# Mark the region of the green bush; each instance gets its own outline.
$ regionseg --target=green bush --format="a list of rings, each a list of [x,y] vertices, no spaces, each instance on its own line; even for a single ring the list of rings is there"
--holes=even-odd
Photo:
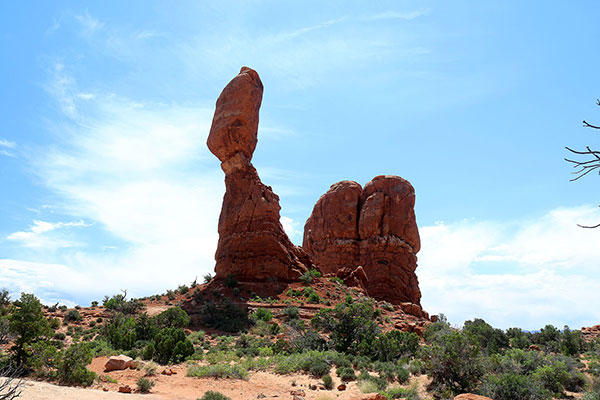
[[[422,358],[427,373],[431,378],[430,388],[440,393],[450,392],[455,394],[472,391],[476,386],[479,379],[483,374],[484,370],[479,346],[473,342],[470,336],[457,331],[454,331],[438,337],[435,343],[422,349]]]
[[[332,347],[336,350],[341,352],[356,353],[361,344],[374,341],[376,336],[381,331],[374,321],[375,313],[374,302],[371,300],[363,300],[354,302],[351,300],[337,305],[333,310],[329,309],[320,310],[311,320],[311,324],[316,328],[330,333],[330,340]]]
[[[238,284],[237,280],[233,274],[228,274],[225,279],[225,286],[232,288],[236,287]]]
[[[309,370],[311,375],[315,377],[320,378],[329,373],[331,366],[327,361],[323,360],[317,360],[311,365]]]
[[[332,390],[334,386],[332,377],[328,374],[322,376],[323,384],[326,390]]]
[[[265,308],[258,308],[251,314],[250,318],[254,321],[256,321],[261,320],[265,322],[269,322],[273,317],[273,315],[271,311]]]
[[[95,373],[87,369],[87,365],[91,362],[93,355],[89,343],[75,343],[68,348],[60,352],[56,361],[56,372],[58,380],[61,384],[72,385],[79,385],[88,386],[92,384],[96,376]]]
[[[344,382],[353,381],[357,379],[354,369],[350,367],[340,367],[342,368],[338,368],[336,372],[339,378]]]
[[[546,400],[552,398],[551,393],[538,381],[527,376],[510,373],[504,373],[497,375],[487,375],[484,379],[479,392],[482,394],[495,400]]]
[[[482,319],[477,318],[472,321],[469,320],[464,323],[463,333],[468,335],[483,349],[489,354],[494,354],[498,353],[502,350],[508,348],[509,344],[509,337],[500,329],[494,328]]]
[[[153,341],[155,349],[153,359],[160,364],[166,364],[170,362],[180,363],[195,352],[192,344],[186,336],[182,328],[167,327],[160,330],[155,336]]]
[[[104,307],[108,310],[116,313],[131,314],[135,314],[144,307],[144,304],[140,301],[136,299],[126,300],[126,294],[118,294],[110,298],[106,295],[103,301]]]
[[[248,372],[242,365],[218,364],[213,365],[193,366],[188,369],[187,376],[192,377],[206,378],[207,377],[216,378],[239,379],[248,380]]]
[[[168,309],[162,312],[153,318],[156,325],[160,328],[170,327],[179,328],[184,328],[188,326],[190,322],[190,317],[181,307],[177,306]]]
[[[233,303],[229,298],[225,298],[220,302],[208,301],[200,307],[199,312],[205,325],[217,329],[228,332],[238,332],[248,327],[250,323],[247,310]]]
[[[155,384],[155,382],[148,379],[144,377],[140,377],[137,382],[137,387],[139,392],[142,393],[149,393],[151,389]]]
[[[80,321],[82,318],[79,312],[75,309],[71,309],[65,315],[63,320],[71,322]]]
[[[562,394],[565,389],[565,385],[569,382],[570,376],[567,367],[563,362],[558,362],[550,365],[542,366],[537,368],[532,375],[533,378],[538,381],[548,390],[553,394]]]
[[[358,378],[358,385],[362,393],[366,393],[385,391],[388,386],[388,381],[382,378],[370,375],[364,371]]]
[[[381,394],[388,399],[397,399],[416,400],[420,400],[416,387],[412,387],[408,389],[400,387],[394,387],[396,388],[391,388]]]
[[[44,316],[41,303],[33,294],[22,293],[19,300],[14,301],[10,309],[9,317],[9,328],[12,334],[16,336],[15,342],[11,349],[13,353],[13,359],[17,367],[28,369],[27,362],[30,355],[28,348],[35,343],[44,340],[52,334],[52,330],[48,327],[48,322]]]
[[[298,307],[292,306],[288,307],[286,307],[283,311],[283,315],[289,320],[299,319],[300,318],[299,311]]]
[[[212,391],[208,391],[200,398],[196,400],[231,400],[231,398],[224,395],[218,392]]]
[[[319,278],[321,277],[321,273],[317,270],[313,268],[304,273],[299,279],[305,284],[310,284],[315,278]]]
[[[344,283],[342,279],[336,276],[334,277],[329,277],[328,279],[331,281],[336,283],[340,285],[344,285]]]
[[[116,313],[112,318],[105,323],[105,329],[104,327],[105,335],[108,340],[115,349],[130,350],[133,346],[137,339],[136,332],[136,324],[134,318],[121,313]]]
[[[396,372],[396,380],[401,384],[408,382],[410,375],[410,371],[405,368],[401,366],[398,366]]]
[[[66,336],[65,333],[60,332],[56,332],[53,336],[54,339],[59,340],[65,340]]]
[[[373,343],[370,349],[362,350],[364,354],[369,355],[373,360],[386,361],[394,361],[402,357],[409,358],[414,357],[419,349],[419,338],[414,332],[405,332],[397,330],[393,330],[385,334],[380,335]]]

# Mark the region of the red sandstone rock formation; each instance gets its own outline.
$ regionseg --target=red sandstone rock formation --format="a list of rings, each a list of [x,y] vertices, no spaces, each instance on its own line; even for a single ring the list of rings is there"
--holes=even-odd
[[[582,335],[584,340],[588,342],[595,340],[600,339],[600,325],[594,325],[596,326],[588,327],[582,327],[581,330]]]
[[[219,238],[215,270],[217,279],[233,274],[240,281],[255,281],[275,278],[285,281],[295,280],[313,264],[301,248],[294,245],[285,233],[280,222],[280,212],[279,199],[272,189],[261,182],[257,172],[250,162],[257,143],[257,133],[263,86],[258,74],[250,68],[243,67],[240,72],[225,88],[217,100],[215,112],[207,144],[212,153],[218,157],[225,175],[226,192],[224,198],[218,226]]]
[[[305,224],[303,248],[312,258],[315,263],[324,273],[340,276],[349,284],[356,285],[357,278],[370,296],[380,300],[385,300],[395,304],[408,303],[419,305],[421,296],[415,271],[417,264],[416,254],[420,248],[420,241],[414,213],[415,191],[409,182],[397,176],[377,176],[363,188],[356,182],[344,181],[334,184],[317,202],[310,217]]]

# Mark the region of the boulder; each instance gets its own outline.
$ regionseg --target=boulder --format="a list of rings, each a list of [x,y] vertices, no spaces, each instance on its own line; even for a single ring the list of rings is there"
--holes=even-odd
[[[470,393],[465,393],[459,395],[454,398],[454,400],[494,400],[490,398],[483,396]]]
[[[118,356],[113,356],[109,357],[109,358],[105,364],[105,371],[124,370],[131,367],[133,360],[132,358],[125,355],[120,355]]]
[[[119,386],[118,392],[123,393],[132,393],[132,389],[129,385],[125,385],[123,386]]]
[[[340,277],[349,285],[363,287],[369,296],[395,304],[403,304],[403,311],[422,317],[420,302],[421,295],[415,270],[417,266],[416,254],[420,248],[420,240],[414,212],[415,193],[412,185],[401,177],[389,175],[382,175],[376,177],[362,188],[358,183],[351,181],[342,181],[331,186],[328,192],[320,197],[305,225],[303,243],[303,247],[322,272]]]
[[[269,280],[292,281],[297,279],[312,266],[311,260],[303,250],[292,243],[286,234],[280,222],[280,210],[279,199],[269,186],[262,183],[251,161],[257,142],[257,133],[260,107],[262,99],[263,86],[257,72],[244,66],[240,72],[225,88],[217,101],[214,117],[207,144],[211,152],[218,157],[225,175],[226,192],[224,198],[218,226],[219,238],[216,254],[215,279],[221,279],[231,274],[239,281],[253,282]]]

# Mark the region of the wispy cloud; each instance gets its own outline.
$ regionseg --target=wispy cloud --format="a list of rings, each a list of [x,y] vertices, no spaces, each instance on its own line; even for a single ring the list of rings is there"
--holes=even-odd
[[[52,245],[60,247],[52,265],[32,261],[44,259],[29,252],[29,262],[4,259],[4,265],[12,271],[11,287],[20,287],[19,279],[33,279],[27,272],[20,275],[16,271],[22,267],[37,273],[45,268],[54,268],[82,279],[76,283],[86,288],[79,293],[84,300],[130,287],[132,295],[144,295],[163,291],[213,270],[217,238],[217,222],[224,190],[223,177],[218,161],[205,147],[213,110],[197,106],[144,102],[98,91],[79,90],[76,79],[67,73],[67,67],[55,66],[48,91],[60,106],[65,118],[49,127],[57,141],[29,157],[31,166],[41,180],[59,199],[56,205],[58,210],[93,225],[86,233],[94,238],[94,246],[74,248],[62,232],[85,224],[81,222],[62,222],[54,223],[38,220],[28,229],[10,234],[7,239],[31,250]],[[60,291],[63,285],[50,274],[43,276],[49,287]],[[93,96],[79,95],[93,92]]]
[[[0,147],[7,147],[5,148],[15,149],[16,147],[16,143],[5,139],[0,139]]]
[[[419,10],[415,10],[407,12],[389,11],[384,12],[365,17],[365,19],[370,21],[383,20],[389,19],[390,20],[396,19],[403,20],[412,20],[421,17],[429,15],[431,13],[431,9],[423,9]]]
[[[7,240],[20,242],[20,246],[31,248],[56,248],[73,247],[81,245],[81,243],[67,239],[61,235],[49,235],[50,232],[75,227],[90,227],[84,221],[64,222],[51,222],[35,220],[29,230],[25,231],[20,231],[12,233],[6,236]]]
[[[537,218],[529,218],[517,221],[477,221],[469,220],[448,224],[421,227],[422,250],[419,254],[419,266],[417,270],[423,294],[422,302],[428,311],[446,313],[452,322],[460,324],[466,319],[480,317],[499,327],[519,326],[530,329],[538,329],[550,322],[560,327],[567,323],[573,327],[574,321],[600,321],[600,313],[595,306],[594,298],[600,285],[600,273],[597,269],[597,261],[600,256],[600,248],[589,243],[600,242],[600,231],[580,229],[575,223],[582,221],[600,221],[600,212],[594,205],[568,208],[559,208]]]
[[[87,10],[86,10],[84,14],[75,16],[75,18],[81,25],[82,29],[82,33],[87,36],[90,36],[102,28],[104,24],[97,19],[91,16]]]

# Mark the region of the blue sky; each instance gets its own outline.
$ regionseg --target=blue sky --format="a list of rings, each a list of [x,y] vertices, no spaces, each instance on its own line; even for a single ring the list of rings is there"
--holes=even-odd
[[[318,197],[333,183],[346,178],[364,184],[378,174],[397,174],[411,181],[417,192],[416,214],[423,242],[418,270],[425,308],[432,313],[444,312],[453,324],[478,316],[498,327],[538,328],[548,323],[575,328],[599,323],[598,296],[600,289],[600,230],[582,230],[575,224],[600,222],[598,176],[591,175],[573,184],[564,148],[598,144],[597,133],[581,126],[581,120],[600,121],[598,64],[599,6],[594,0],[554,5],[539,1],[436,2],[432,1],[324,2],[177,2],[62,2],[0,4],[0,117],[0,285],[14,294],[31,290],[45,301],[84,305],[125,288],[131,296],[150,296],[213,271],[218,219],[224,187],[222,170],[205,144],[217,96],[243,64],[258,70],[265,86],[258,143],[253,161],[261,177],[281,198],[282,222],[294,242],[301,243],[303,225]]]

